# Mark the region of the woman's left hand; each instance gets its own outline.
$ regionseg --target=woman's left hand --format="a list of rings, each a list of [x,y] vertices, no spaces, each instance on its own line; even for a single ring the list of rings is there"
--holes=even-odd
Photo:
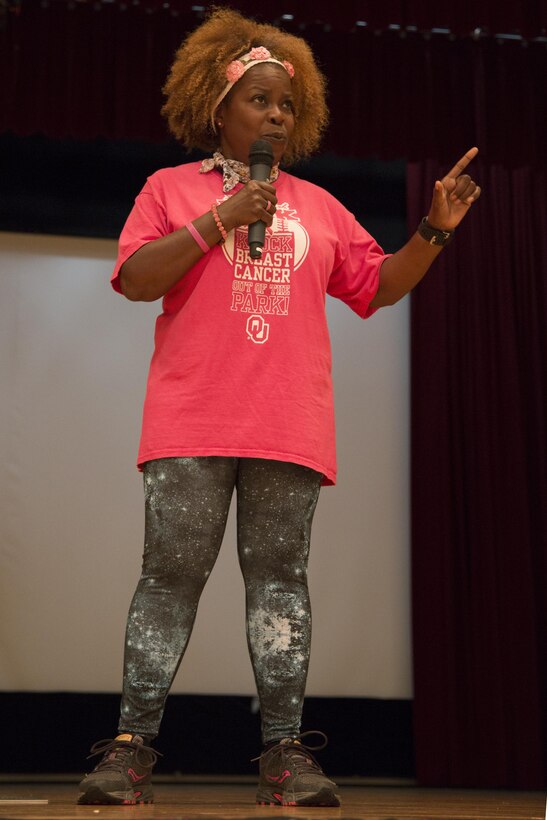
[[[432,200],[427,219],[430,225],[441,230],[454,230],[462,220],[474,203],[479,198],[481,191],[480,187],[474,182],[468,174],[462,173],[478,153],[478,148],[473,147],[464,155],[442,179],[435,182]]]

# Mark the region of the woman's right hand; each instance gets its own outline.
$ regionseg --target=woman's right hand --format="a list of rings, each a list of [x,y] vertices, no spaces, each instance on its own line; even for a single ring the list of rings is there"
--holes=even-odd
[[[160,298],[184,276],[187,271],[203,257],[203,251],[185,227],[149,242],[141,247],[125,262],[120,270],[120,282],[122,291],[127,298],[136,301],[151,301]],[[226,231],[261,220],[269,227],[272,223],[277,201],[275,188],[268,182],[250,181],[239,191],[217,206],[217,211]],[[191,221],[204,240],[211,248],[220,241],[220,234],[211,210]]]
[[[251,224],[260,220],[264,222],[267,227],[271,226],[277,202],[276,189],[270,183],[250,180],[241,190],[218,205],[217,210],[220,218],[227,232],[239,226]]]

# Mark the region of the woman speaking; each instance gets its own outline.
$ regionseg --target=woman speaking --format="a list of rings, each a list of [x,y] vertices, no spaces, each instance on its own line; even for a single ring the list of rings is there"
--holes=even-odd
[[[81,783],[79,803],[132,804],[152,801],[151,772],[157,756],[151,745],[158,733],[166,698],[186,648],[202,591],[220,549],[232,494],[236,488],[238,553],[245,584],[248,645],[260,702],[262,735],[257,803],[290,806],[338,806],[336,784],[325,775],[316,760],[300,728],[310,649],[311,617],[307,583],[307,567],[312,520],[321,486],[336,483],[336,467],[330,345],[325,310],[326,294],[339,298],[363,318],[405,296],[422,278],[481,192],[464,170],[478,151],[471,148],[434,187],[430,210],[406,245],[389,256],[331,194],[280,169],[316,150],[327,121],[324,80],[304,40],[219,8],[181,44],[165,86],[166,101],[163,110],[172,132],[186,147],[210,150],[211,158],[158,171],[147,180],[123,229],[112,285],[131,301],[163,299],[147,387],[138,463],[143,472],[146,516],[143,567],[127,620],[121,714],[116,738],[94,744],[91,755],[101,755],[98,765]],[[271,147],[272,171],[264,180],[250,179],[249,154],[257,140]],[[261,253],[250,256],[248,226],[261,221],[266,227]],[[181,743],[192,743],[181,726]]]

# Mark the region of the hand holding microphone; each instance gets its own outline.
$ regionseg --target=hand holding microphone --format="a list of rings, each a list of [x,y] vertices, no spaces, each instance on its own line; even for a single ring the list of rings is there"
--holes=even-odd
[[[271,169],[273,162],[273,152],[270,143],[264,140],[259,140],[251,145],[249,156],[250,176],[249,182],[235,194],[218,205],[217,209],[224,227],[228,232],[234,228],[243,225],[248,225],[248,239],[251,258],[256,259],[261,257],[265,236],[266,227],[272,224],[273,217],[277,201],[275,188],[269,181]]]

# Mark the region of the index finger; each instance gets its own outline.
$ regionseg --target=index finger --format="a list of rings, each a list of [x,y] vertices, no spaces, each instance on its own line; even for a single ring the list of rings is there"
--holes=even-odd
[[[458,162],[456,162],[452,169],[445,175],[448,177],[455,178],[462,173],[469,163],[475,158],[478,153],[478,147],[473,147],[468,150]]]
[[[268,191],[275,194],[276,189],[270,182],[262,180],[257,180],[249,179],[248,184],[252,183],[260,188],[265,191]]]

